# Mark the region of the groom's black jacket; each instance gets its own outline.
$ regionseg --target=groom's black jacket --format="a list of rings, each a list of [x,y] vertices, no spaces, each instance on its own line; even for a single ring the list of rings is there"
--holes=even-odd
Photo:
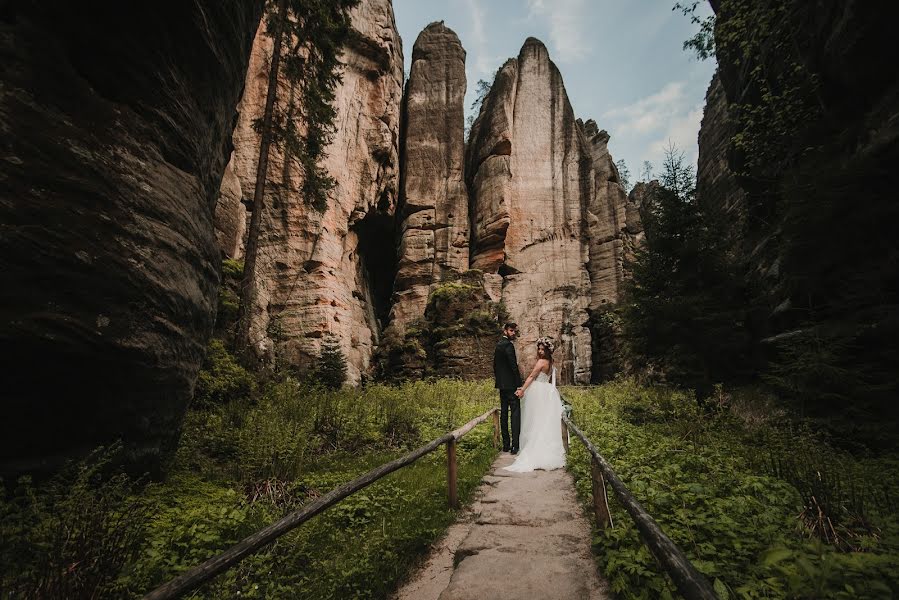
[[[521,376],[519,370],[514,346],[510,340],[505,336],[500,339],[495,348],[493,364],[494,374],[497,389],[516,389],[522,385]]]

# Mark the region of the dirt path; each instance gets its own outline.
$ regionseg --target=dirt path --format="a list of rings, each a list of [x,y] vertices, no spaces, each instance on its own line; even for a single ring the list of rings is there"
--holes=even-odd
[[[513,457],[504,453],[494,462],[488,475],[484,477],[477,499],[434,548],[426,563],[394,596],[394,600],[484,600],[518,598],[530,600],[553,599],[580,599],[599,600],[609,598],[606,582],[600,578],[590,551],[590,526],[577,500],[571,476],[563,469],[548,472],[512,473],[500,469],[512,462]]]

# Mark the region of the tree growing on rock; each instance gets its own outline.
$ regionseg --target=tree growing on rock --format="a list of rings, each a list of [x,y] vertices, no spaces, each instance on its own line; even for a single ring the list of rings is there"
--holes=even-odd
[[[329,389],[340,389],[346,381],[347,375],[347,360],[340,346],[340,340],[335,336],[330,334],[323,339],[320,356],[314,374],[315,379]]]
[[[625,327],[634,364],[654,365],[660,368],[670,382],[693,388],[700,397],[711,392],[715,382],[740,378],[749,363],[747,356],[749,337],[745,324],[745,292],[735,277],[719,235],[696,201],[694,169],[685,162],[684,155],[672,145],[668,148],[660,177],[660,185],[647,197],[640,211],[646,235],[646,247],[638,250],[624,313]]]
[[[336,87],[341,81],[339,54],[352,32],[348,11],[358,4],[360,0],[275,0],[268,3],[266,13],[266,33],[274,40],[265,105],[262,117],[254,121],[253,127],[260,136],[260,149],[245,254],[244,274],[241,289],[241,302],[235,344],[236,352],[247,360],[252,341],[250,337],[250,309],[257,296],[255,277],[270,150],[273,143],[280,148],[286,159],[298,165],[302,174],[302,198],[319,211],[326,207],[329,193],[336,183],[320,164],[335,131],[336,110],[333,106]],[[290,86],[291,93],[288,99],[278,99],[279,83],[282,79]]]

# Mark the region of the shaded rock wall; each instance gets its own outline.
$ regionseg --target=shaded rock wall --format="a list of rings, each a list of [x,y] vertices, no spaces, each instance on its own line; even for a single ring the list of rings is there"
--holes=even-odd
[[[3,154],[0,182],[0,268],[5,276],[0,301],[0,345],[5,373],[3,417],[0,427],[0,474],[51,468],[69,457],[120,437],[127,441],[128,458],[140,468],[153,468],[174,443],[213,324],[220,261],[213,228],[214,205],[229,154],[234,111],[244,79],[251,41],[260,16],[262,2],[223,3],[199,0],[160,7],[145,5],[88,13],[70,3],[52,1],[5,6],[0,24],[3,53],[0,108]]]
[[[590,302],[589,248],[584,223],[595,192],[591,152],[574,116],[559,71],[550,60],[545,45],[531,37],[525,43],[517,59],[510,60],[501,68],[474,124],[466,154],[466,175],[472,202],[472,266],[502,277],[500,288],[501,299],[522,331],[519,359],[522,365],[532,364],[536,354],[533,341],[545,334],[557,340],[557,359],[562,382],[590,382],[592,364],[587,309]]]
[[[232,157],[225,169],[222,180],[219,197],[216,203],[214,216],[215,232],[216,241],[223,258],[234,259],[240,259],[243,255],[245,239],[248,224],[246,208],[242,202],[243,196],[243,191],[241,182],[234,170],[233,157],[233,152]]]
[[[715,73],[706,94],[706,103],[699,135],[699,153],[697,171],[697,198],[706,214],[710,216],[723,235],[727,236],[730,246],[736,251],[743,240],[746,210],[746,194],[728,165],[728,158],[731,154],[731,139],[735,133],[723,87],[719,75]]]
[[[899,181],[895,165],[899,159],[899,74],[880,65],[894,64],[899,55],[893,32],[899,6],[851,0],[836,3],[814,4],[792,0],[780,3],[711,2],[716,13],[717,75],[710,86],[700,139],[699,197],[704,207],[733,214],[741,223],[733,250],[734,263],[744,266],[737,275],[748,289],[748,323],[759,368],[775,375],[785,394],[806,401],[807,413],[853,429],[866,420],[879,428],[888,420],[899,422],[895,401],[899,388],[899,318],[899,240],[895,233],[899,218],[895,196]],[[724,153],[731,130],[741,135],[741,144]],[[730,173],[737,174],[741,193],[732,194]]]
[[[591,380],[597,382],[606,380],[625,369],[622,354],[622,333],[617,317],[610,312],[621,302],[626,275],[626,260],[633,260],[634,249],[642,242],[643,236],[637,198],[631,200],[620,182],[619,175],[608,149],[609,133],[599,129],[592,119],[580,125],[589,144],[594,174],[594,192],[586,212],[586,224],[589,254],[588,268],[591,286],[588,310],[591,316],[591,326],[593,361]]]
[[[336,91],[337,131],[323,163],[337,184],[325,213],[319,213],[305,203],[300,193],[302,173],[275,148],[270,162],[257,266],[258,297],[252,312],[251,342],[262,362],[282,361],[305,370],[319,354],[320,339],[329,332],[338,337],[348,361],[350,381],[357,382],[368,367],[372,351],[386,317],[395,261],[393,216],[397,200],[399,115],[402,80],[402,51],[390,0],[365,0],[350,13],[355,32],[341,58],[345,65],[343,80]],[[245,190],[253,189],[259,140],[250,125],[263,111],[272,40],[257,34],[235,136],[235,170]],[[278,97],[288,99],[292,92],[283,81]]]
[[[466,90],[465,53],[456,34],[441,22],[430,24],[421,32],[413,47],[412,63],[404,97],[402,153],[401,158],[402,181],[398,213],[401,224],[399,235],[399,263],[395,282],[390,324],[402,331],[409,322],[423,315],[430,291],[439,283],[469,269],[469,251],[468,196],[463,177],[464,147],[464,98]]]

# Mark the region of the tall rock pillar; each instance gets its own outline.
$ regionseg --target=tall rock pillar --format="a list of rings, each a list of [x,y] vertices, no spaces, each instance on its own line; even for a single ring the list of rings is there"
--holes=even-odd
[[[542,42],[530,37],[524,44],[517,59],[511,59],[501,68],[474,124],[466,154],[466,177],[472,198],[472,266],[494,275],[499,295],[523,333],[519,356],[522,366],[531,364],[537,353],[533,342],[540,336],[552,336],[557,342],[556,356],[562,382],[588,383],[591,377],[592,361],[587,309],[590,301],[589,250],[585,222],[594,194],[592,157],[586,139],[577,123],[560,75]]]
[[[288,364],[304,370],[313,366],[320,352],[321,339],[330,333],[338,337],[347,362],[350,382],[357,382],[366,371],[388,310],[395,263],[394,220],[398,183],[399,114],[403,74],[402,49],[390,0],[364,0],[350,12],[353,33],[342,55],[343,80],[336,90],[336,131],[323,164],[336,182],[325,212],[318,212],[301,197],[302,173],[279,149],[272,148],[258,250],[256,303],[251,309],[251,343],[260,360]],[[232,164],[244,190],[253,190],[259,141],[250,124],[263,113],[271,40],[260,33],[255,42],[235,136],[235,152]],[[289,99],[295,92],[283,81],[278,99]]]
[[[398,269],[394,289],[394,302],[391,312],[391,327],[401,330],[411,321],[424,315],[429,292],[436,284],[469,269],[469,239],[468,196],[463,177],[464,149],[464,98],[466,90],[465,52],[456,34],[441,22],[429,24],[420,34],[414,45],[411,68],[404,98],[401,159],[402,180],[398,213],[401,224],[398,254]]]

